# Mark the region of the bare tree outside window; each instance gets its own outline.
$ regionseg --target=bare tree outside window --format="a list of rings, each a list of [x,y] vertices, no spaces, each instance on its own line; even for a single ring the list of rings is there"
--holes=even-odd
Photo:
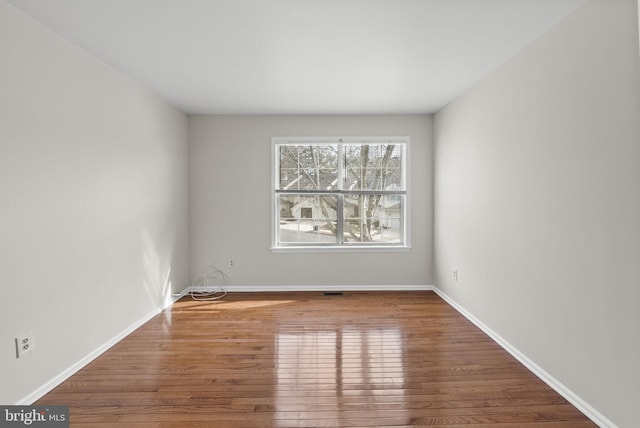
[[[399,138],[391,139],[321,141],[298,141],[294,139],[275,142],[275,188],[277,223],[276,232],[276,245],[400,245],[404,245],[405,215],[405,162],[407,139]]]

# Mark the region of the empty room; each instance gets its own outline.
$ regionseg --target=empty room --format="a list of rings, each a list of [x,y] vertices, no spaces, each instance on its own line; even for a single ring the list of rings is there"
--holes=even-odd
[[[0,301],[0,426],[251,427],[640,427],[640,1],[634,0],[0,0],[0,280],[6,293]]]

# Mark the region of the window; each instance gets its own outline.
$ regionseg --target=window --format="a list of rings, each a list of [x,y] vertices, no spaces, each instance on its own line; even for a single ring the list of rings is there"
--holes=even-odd
[[[273,244],[274,248],[407,248],[407,202],[406,163],[409,137],[378,137],[374,138],[273,138]]]

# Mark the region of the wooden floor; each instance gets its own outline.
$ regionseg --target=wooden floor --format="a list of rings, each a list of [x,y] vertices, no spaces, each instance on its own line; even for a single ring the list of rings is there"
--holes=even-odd
[[[70,405],[71,426],[166,427],[417,427],[421,426],[474,427],[595,427],[589,420],[432,292],[349,292],[341,296],[325,296],[319,293],[237,293],[215,302],[196,302],[187,297],[144,325],[36,403]]]

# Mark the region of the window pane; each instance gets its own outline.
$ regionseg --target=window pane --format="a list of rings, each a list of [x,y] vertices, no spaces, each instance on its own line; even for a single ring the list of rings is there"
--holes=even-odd
[[[394,244],[402,243],[402,207],[404,200],[404,195],[352,195],[346,194],[344,198],[344,232],[343,239],[345,243],[362,243],[366,242]]]
[[[279,190],[331,190],[336,188],[337,181],[338,150],[337,145],[279,145]]]
[[[325,137],[321,138],[288,138],[274,139],[275,188],[274,195],[276,217],[274,246],[301,245],[330,247],[345,244],[352,246],[403,245],[407,230],[407,226],[404,219],[406,182],[404,166],[408,140],[402,137],[386,138],[347,138],[343,139]]]
[[[336,244],[337,216],[337,195],[291,195],[278,195],[279,225],[279,242],[284,243],[323,243]]]
[[[365,144],[363,145],[344,145],[344,190],[403,190],[402,173],[402,144]]]

